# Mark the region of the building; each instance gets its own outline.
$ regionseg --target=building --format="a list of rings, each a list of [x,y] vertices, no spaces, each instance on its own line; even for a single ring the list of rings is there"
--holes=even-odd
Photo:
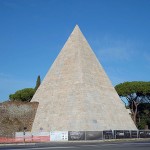
[[[37,91],[31,101],[33,102],[35,101],[39,102],[39,104],[34,121],[32,128],[32,132],[37,132],[41,129],[44,131],[99,131],[112,129],[113,130],[135,130],[137,129],[134,123],[120,98],[111,83],[103,68],[96,57],[90,46],[83,35],[77,24],[74,29],[61,51],[51,67]]]

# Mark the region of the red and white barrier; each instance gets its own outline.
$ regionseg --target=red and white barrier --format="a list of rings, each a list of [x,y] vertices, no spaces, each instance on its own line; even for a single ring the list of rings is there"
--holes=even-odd
[[[36,133],[32,133],[32,141],[35,142],[46,142],[50,141],[50,133],[48,132],[34,132]]]

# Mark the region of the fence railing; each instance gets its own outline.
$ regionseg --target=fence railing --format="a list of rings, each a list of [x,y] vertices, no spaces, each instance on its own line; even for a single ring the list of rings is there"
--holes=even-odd
[[[95,140],[99,140],[118,139],[130,139],[135,138],[133,139],[142,138],[150,138],[150,130],[106,130],[102,131],[60,131],[42,132],[33,132],[35,133],[29,132],[19,132],[13,133],[13,134],[8,136],[6,135],[4,136],[0,135],[0,143],[14,143],[33,142],[41,142],[60,141],[76,141]]]

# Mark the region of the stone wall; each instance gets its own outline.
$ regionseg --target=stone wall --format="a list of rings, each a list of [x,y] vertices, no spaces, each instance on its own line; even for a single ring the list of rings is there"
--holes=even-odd
[[[7,136],[5,137],[11,136],[9,137],[14,136],[15,132],[23,131],[25,126],[26,128],[27,126],[27,130],[25,131],[31,131],[32,126],[36,111],[38,106],[38,102],[13,102],[10,101],[6,102],[0,103],[0,136],[2,137]]]

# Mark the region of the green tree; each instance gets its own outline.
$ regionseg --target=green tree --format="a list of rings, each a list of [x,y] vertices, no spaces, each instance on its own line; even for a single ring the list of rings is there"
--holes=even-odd
[[[144,129],[148,127],[149,129],[150,127],[150,103],[141,103],[138,107],[138,115],[137,120],[138,118],[137,123],[139,129]]]
[[[36,85],[34,89],[35,89],[35,92],[37,90],[41,83],[41,80],[39,75],[37,78]]]
[[[124,97],[125,97],[128,102],[129,107],[131,111],[133,120],[137,126],[137,122],[136,118],[137,120],[138,107],[140,103],[149,103],[150,101],[150,82],[135,81],[133,82],[126,82],[116,85],[115,88],[118,94],[121,98]]]
[[[30,102],[35,92],[36,91],[32,88],[24,88],[26,89],[19,90],[14,93],[15,94],[10,94],[9,97],[10,100],[13,101],[25,101]]]

